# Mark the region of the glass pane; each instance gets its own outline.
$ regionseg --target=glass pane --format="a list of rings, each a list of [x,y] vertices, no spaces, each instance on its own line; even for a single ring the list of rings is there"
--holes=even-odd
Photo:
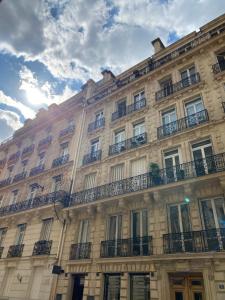
[[[205,227],[205,229],[212,229],[216,227],[213,213],[212,204],[210,200],[206,200],[201,202],[203,218]]]
[[[132,215],[132,219],[133,225],[132,223],[133,238],[138,237],[140,237],[140,213],[138,212],[133,212]]]
[[[107,300],[120,300],[120,276],[118,275],[106,275],[105,280],[105,293],[104,299]]]
[[[142,213],[142,234],[143,238],[144,236],[148,236],[148,215],[147,210],[143,210]]]
[[[116,221],[117,217],[115,216],[111,216],[109,220],[109,240],[115,240],[116,238]]]
[[[149,300],[150,298],[150,285],[149,276],[145,275],[131,275],[131,300]]]
[[[184,300],[183,293],[184,292],[178,291],[180,292],[176,291],[175,294],[175,300]]]
[[[180,228],[179,219],[178,207],[176,206],[170,206],[170,216],[171,232],[173,233],[177,233],[181,232]]]
[[[194,300],[203,300],[202,292],[194,292]]]
[[[224,200],[222,199],[216,199],[215,201],[215,205],[217,217],[219,227],[221,228],[225,228],[225,219],[224,204]]]
[[[182,206],[181,204],[181,215],[183,228],[183,232],[187,232],[191,231],[191,227],[190,223],[189,212],[188,206],[187,204],[183,204]]]

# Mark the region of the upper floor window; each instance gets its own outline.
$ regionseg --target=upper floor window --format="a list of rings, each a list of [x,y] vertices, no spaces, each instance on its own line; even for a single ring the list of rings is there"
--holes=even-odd
[[[190,116],[200,112],[204,110],[204,107],[202,99],[200,97],[192,101],[185,104],[186,114],[188,116]]]
[[[36,184],[32,184],[31,186],[30,184],[28,196],[28,200],[33,200],[35,197],[37,193],[38,189],[38,185]]]
[[[136,103],[140,101],[145,98],[145,92],[143,91],[140,92],[134,95],[134,103]]]
[[[39,154],[38,163],[37,161],[37,166],[40,166],[44,164],[45,158],[45,152],[43,152]]]
[[[13,191],[12,191],[10,200],[9,205],[15,204],[17,202],[19,190],[18,189]]]
[[[84,179],[84,189],[89,189],[95,187],[96,183],[96,173],[90,173],[92,174],[87,174]]]
[[[12,177],[13,175],[14,165],[13,164],[12,166],[8,167],[7,171],[8,169],[8,178]]]
[[[148,235],[148,214],[147,209],[142,209],[144,210],[136,210],[131,212],[131,228],[132,238],[143,237],[149,236]]]
[[[69,154],[69,143],[67,142],[60,144],[60,155],[61,157],[65,156]]]
[[[212,145],[210,140],[206,140],[193,144],[192,147],[192,152],[194,160],[196,173],[199,177],[200,176],[213,172],[215,168],[215,164],[213,158],[212,160],[213,152]]]
[[[143,174],[146,172],[146,159],[147,158],[144,157],[131,161],[131,176],[135,176]]]
[[[122,101],[118,101],[117,104],[118,117],[122,117],[122,116],[126,115],[126,100],[120,100]]]
[[[162,124],[165,125],[169,124],[176,121],[177,119],[176,111],[174,107],[173,109],[171,109],[162,113]]]
[[[181,176],[180,169],[180,160],[179,153],[178,149],[173,149],[175,150],[168,151],[164,153],[164,163],[166,170],[166,177],[168,181],[175,181],[178,179],[184,179],[179,177]]]
[[[172,78],[170,77],[166,79],[164,79],[161,81],[160,82],[160,87],[162,91],[163,89],[164,97],[166,97],[173,93],[172,80]]]
[[[4,242],[5,237],[7,232],[7,228],[0,228],[0,247],[2,247]]]
[[[216,55],[219,66],[221,71],[225,70],[225,51],[222,51],[220,52]]]
[[[143,122],[135,124],[133,126],[133,136],[137,136],[145,133],[145,123]]]
[[[26,172],[27,167],[28,163],[28,160],[24,160],[21,162],[22,170],[23,173]]]
[[[21,245],[23,242],[24,237],[26,229],[26,224],[19,224],[17,227],[17,231],[15,241],[15,245]]]
[[[56,192],[60,190],[62,185],[62,175],[57,175],[59,176],[55,176],[51,179],[53,179],[52,188],[52,192]]]
[[[42,227],[40,236],[40,240],[49,241],[51,230],[52,225],[53,221],[53,218],[50,218],[42,220]]]
[[[112,215],[114,216],[110,216],[107,221],[107,239],[110,240],[114,240],[121,239],[122,237],[122,215]]]
[[[189,205],[185,203],[181,203],[179,204],[175,204],[171,205],[168,207],[169,227],[170,232],[173,233],[187,232],[191,231],[190,219],[189,210]]]
[[[78,243],[85,243],[89,242],[89,220],[87,219],[83,219],[85,220],[81,220],[80,223],[78,239]]]
[[[104,117],[103,111],[99,111],[101,112],[97,112],[95,115],[95,121],[96,123],[100,123],[101,121]]]
[[[100,143],[99,139],[94,139],[96,140],[91,141],[91,156],[95,156],[97,151],[100,150]]]
[[[219,228],[225,228],[225,205],[224,198],[219,198],[200,200],[202,217],[203,221],[203,225],[206,230],[210,229]]]
[[[111,182],[122,180],[124,177],[124,164],[120,164],[116,165],[112,167],[111,168]]]
[[[122,130],[116,131],[114,135],[114,142],[115,144],[123,142],[125,139],[125,131],[123,128]]]
[[[195,66],[192,66],[184,70],[180,71],[180,75],[182,80],[187,80],[185,79],[190,78],[194,76],[196,72]]]

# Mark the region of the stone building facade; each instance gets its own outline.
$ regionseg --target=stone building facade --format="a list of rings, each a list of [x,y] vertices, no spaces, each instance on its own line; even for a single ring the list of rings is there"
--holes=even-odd
[[[17,132],[12,139],[1,146],[2,179],[0,193],[3,202],[0,211],[0,245],[2,252],[0,263],[0,298],[12,299],[101,300],[121,299],[178,300],[225,300],[225,144],[224,140],[225,124],[225,16],[223,15],[166,48],[159,38],[152,42],[156,54],[117,76],[107,70],[102,72],[102,79],[97,82],[90,80],[83,86],[81,92],[59,106],[52,105],[48,111],[41,111],[35,120],[27,122],[23,128]],[[37,168],[19,181],[7,180],[36,164]],[[34,149],[28,159],[22,159],[23,152],[28,146]],[[51,275],[53,265],[58,266],[59,274]],[[56,166],[51,162],[58,157]],[[46,158],[45,170],[41,166]]]

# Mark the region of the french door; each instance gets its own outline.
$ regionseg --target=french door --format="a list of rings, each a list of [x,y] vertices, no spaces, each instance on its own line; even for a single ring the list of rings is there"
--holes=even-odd
[[[197,176],[201,176],[207,174],[215,172],[215,167],[216,169],[215,163],[213,159],[213,152],[212,145],[210,141],[211,140],[205,140],[207,141],[200,142],[192,145],[192,150],[194,161],[196,174]]]
[[[221,250],[225,250],[225,205],[224,198],[220,198],[208,199],[200,201],[203,224],[205,229],[204,236],[207,242],[207,246],[209,251],[212,250],[217,251]]]
[[[164,97],[166,97],[173,93],[173,89],[172,80],[171,78],[168,79],[160,83],[161,88],[164,92]]]
[[[124,100],[125,101],[121,101],[117,103],[118,117],[122,117],[122,116],[126,115],[126,101]]]
[[[107,253],[109,257],[118,256],[122,255],[121,254],[121,249],[120,249],[122,233],[122,215],[113,215],[115,216],[110,216],[108,220],[108,238],[107,236],[108,242]]]
[[[181,71],[180,76],[181,74],[182,83],[183,87],[189,86],[190,84],[195,83],[196,79],[196,73],[195,66],[193,66],[185,70]]]
[[[205,121],[205,117],[204,108],[203,102],[201,98],[199,98],[195,100],[190,102],[185,105],[187,119],[187,123],[188,127],[194,126],[201,123],[203,121]]]
[[[116,148],[116,152],[120,152],[124,150],[125,150],[125,130],[122,130],[117,132],[116,131],[114,140],[115,142]]]
[[[176,110],[174,109],[168,111],[163,113],[162,115],[163,133],[164,136],[170,135],[177,131],[177,122]]]
[[[172,150],[168,152],[164,153],[164,162],[166,170],[165,169],[166,178],[166,182],[173,182],[184,178],[180,178],[182,177],[182,172],[180,168],[180,160],[179,156],[178,149],[174,150]]]
[[[192,238],[190,234],[191,228],[189,209],[189,208],[188,204],[184,203],[179,204],[169,205],[169,221],[171,236],[170,243],[171,241],[170,248],[172,252],[183,252],[192,251],[193,246],[192,243]]]
[[[96,141],[92,141],[91,144],[91,157],[93,158],[97,156],[97,151],[98,151],[100,147],[100,143],[99,140],[94,140]]]
[[[148,214],[147,209],[142,209],[144,210],[132,211],[131,216],[131,225],[132,239],[131,243],[132,247],[132,252],[133,256],[139,255],[137,256],[146,255],[149,253],[148,227]]]

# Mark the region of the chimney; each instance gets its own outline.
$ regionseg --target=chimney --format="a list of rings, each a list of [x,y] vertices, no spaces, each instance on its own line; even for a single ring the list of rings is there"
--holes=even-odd
[[[101,73],[103,77],[103,81],[106,82],[110,80],[115,78],[115,75],[109,70],[106,69],[101,72]]]
[[[160,38],[157,38],[151,42],[154,48],[154,50],[155,54],[156,54],[165,48],[164,44],[163,43]]]

